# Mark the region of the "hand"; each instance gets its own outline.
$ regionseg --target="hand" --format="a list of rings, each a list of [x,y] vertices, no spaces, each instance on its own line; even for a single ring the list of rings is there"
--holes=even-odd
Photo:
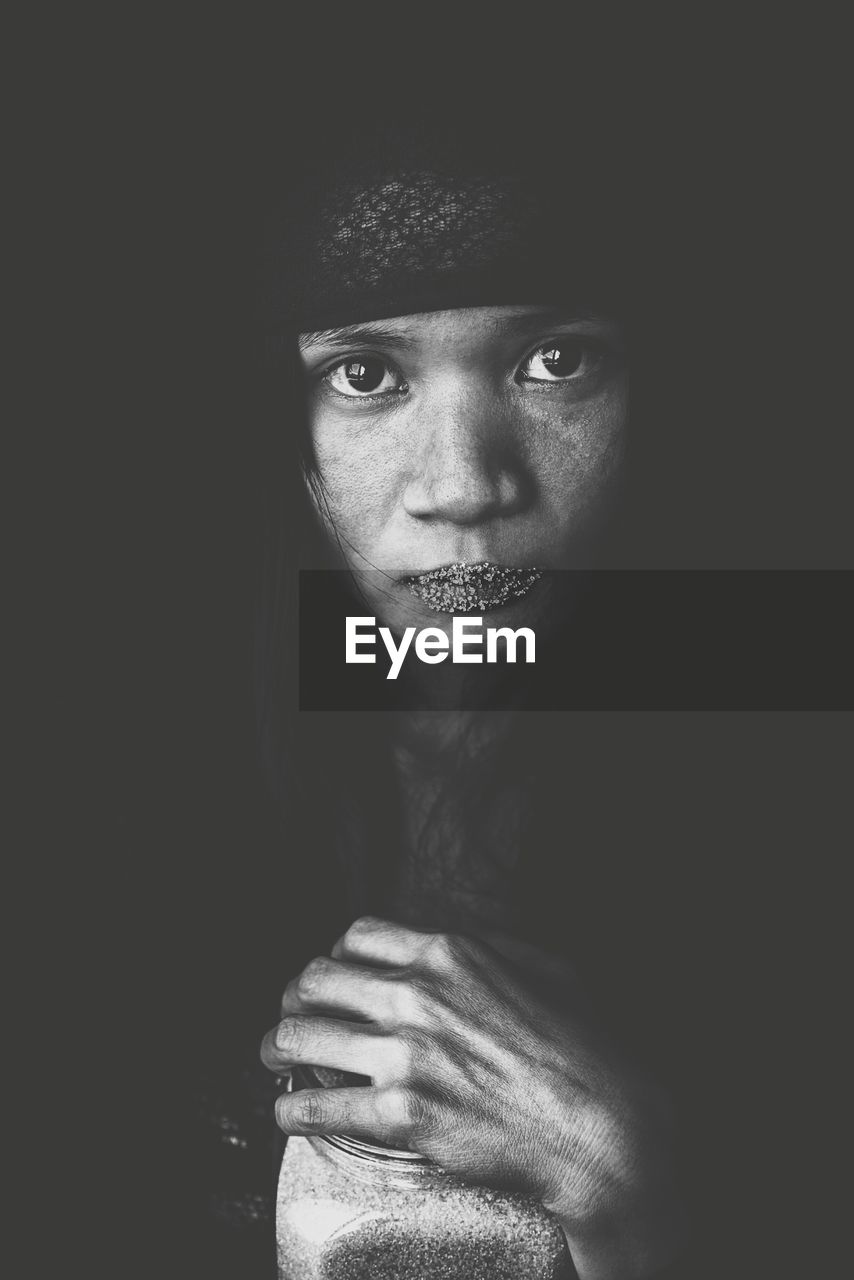
[[[289,1134],[346,1134],[415,1150],[452,1172],[480,1183],[516,1188],[535,1195],[562,1220],[581,1280],[636,1280],[668,1262],[681,1229],[672,1156],[672,1121],[664,1096],[625,1064],[609,1043],[577,1011],[581,1000],[565,972],[564,991],[571,991],[570,1009],[533,993],[523,971],[487,943],[459,936],[421,932],[367,917],[357,921],[332,948],[332,957],[314,959],[284,991],[281,1022],[263,1039],[262,1060],[276,1073],[301,1062],[369,1076],[371,1086],[313,1090],[281,1095],[277,1103],[277,1122]]]

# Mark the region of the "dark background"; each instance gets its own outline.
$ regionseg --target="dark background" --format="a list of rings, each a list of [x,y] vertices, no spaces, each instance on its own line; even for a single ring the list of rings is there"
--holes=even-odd
[[[87,1068],[93,1106],[109,1114],[104,1145],[87,1145],[98,1248],[121,1265],[150,1252],[163,1275],[199,1275],[188,1101],[193,1075],[235,1039],[261,1038],[279,990],[311,946],[310,922],[323,906],[288,898],[288,859],[299,860],[299,832],[281,852],[255,763],[251,696],[254,439],[245,413],[251,295],[248,255],[269,169],[308,146],[335,147],[338,120],[410,97],[446,109],[542,94],[543,118],[563,130],[556,165],[580,133],[590,146],[620,125],[636,170],[650,321],[635,359],[647,404],[654,403],[662,466],[637,568],[840,570],[851,567],[850,420],[841,319],[842,104],[831,31],[671,11],[607,6],[597,29],[579,13],[516,12],[500,30],[494,14],[451,28],[432,14],[323,18],[320,23],[174,22],[158,30],[128,21],[102,33],[101,79],[82,78],[96,152],[91,221],[103,274],[86,367],[93,394],[82,412],[96,433],[85,514],[97,577],[88,650],[98,710],[90,716],[76,880],[77,933],[91,964],[97,1034]],[[566,734],[555,721],[554,759],[568,761],[570,821],[586,849],[645,846],[606,925],[618,948],[600,983],[657,983],[666,1052],[689,1063],[697,1172],[706,1205],[699,1252],[715,1275],[821,1274],[842,1256],[835,1235],[843,1109],[835,1046],[846,1017],[838,967],[840,876],[850,845],[850,719],[840,714],[650,712],[592,716]],[[567,897],[593,903],[586,927],[595,932],[609,887],[590,856],[582,880],[567,872]]]

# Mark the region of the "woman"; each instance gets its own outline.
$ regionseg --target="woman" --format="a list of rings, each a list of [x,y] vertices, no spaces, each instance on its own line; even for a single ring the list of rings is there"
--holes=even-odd
[[[358,145],[343,141],[330,164],[313,165],[272,226],[266,261],[270,446],[282,451],[268,473],[267,569],[262,590],[259,705],[265,763],[294,851],[287,882],[291,900],[320,903],[312,957],[286,984],[279,1021],[263,1039],[262,1060],[278,1076],[301,1063],[371,1078],[280,1095],[275,1115],[284,1134],[351,1134],[410,1148],[471,1179],[531,1192],[558,1216],[581,1280],[642,1280],[671,1265],[686,1237],[672,1101],[626,1031],[592,1000],[576,970],[572,903],[555,899],[564,783],[558,780],[571,749],[527,711],[525,670],[506,693],[507,665],[479,669],[474,693],[468,664],[410,666],[405,691],[380,704],[392,714],[343,715],[335,721],[294,714],[294,568],[325,569],[320,589],[334,604],[314,616],[318,595],[302,596],[301,644],[318,643],[343,616],[368,615],[398,640],[409,627],[451,637],[453,616],[472,612],[492,626],[533,629],[541,652],[560,653],[579,610],[577,570],[616,563],[618,511],[628,472],[628,320],[623,176],[600,166],[555,178],[546,145],[517,123],[518,137],[489,119],[489,131],[430,128],[356,131]],[[297,468],[281,429],[295,345],[304,386],[292,406],[303,424]]]

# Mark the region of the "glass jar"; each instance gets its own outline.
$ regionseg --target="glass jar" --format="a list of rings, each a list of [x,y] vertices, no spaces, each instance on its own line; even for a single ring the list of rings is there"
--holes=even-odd
[[[557,1221],[535,1198],[471,1185],[413,1153],[372,1145],[348,1137],[289,1137],[278,1183],[276,1222],[279,1280],[436,1280],[459,1276],[461,1280],[572,1280],[576,1275],[562,1229]]]

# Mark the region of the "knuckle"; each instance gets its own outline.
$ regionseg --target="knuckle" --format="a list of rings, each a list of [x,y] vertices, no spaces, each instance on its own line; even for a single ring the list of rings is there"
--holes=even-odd
[[[298,1054],[305,1039],[306,1029],[304,1022],[298,1018],[286,1018],[279,1025],[275,1034],[275,1047],[280,1053],[289,1054]]]
[[[325,957],[317,957],[307,964],[297,979],[295,989],[298,996],[302,999],[309,999],[318,994],[329,973],[329,963]]]
[[[290,1127],[292,1131],[306,1135],[348,1131],[351,1121],[351,1109],[349,1105],[317,1091],[306,1091],[290,1096],[292,1100],[292,1107],[290,1115]]]
[[[329,1108],[325,1099],[314,1093],[307,1093],[299,1099],[295,1109],[296,1113],[296,1121],[301,1129],[309,1133],[316,1132],[324,1128],[328,1121],[329,1115]]]
[[[356,919],[349,927],[344,936],[345,943],[356,943],[364,939],[374,932],[376,927],[376,918],[369,916],[363,916]]]
[[[328,1109],[325,1099],[314,1093],[284,1093],[279,1096],[275,1104],[277,1124],[287,1133],[315,1133],[323,1129],[327,1123]]]
[[[431,936],[427,947],[429,958],[435,963],[443,967],[454,967],[464,956],[465,952],[464,939],[455,934],[439,933]]]

